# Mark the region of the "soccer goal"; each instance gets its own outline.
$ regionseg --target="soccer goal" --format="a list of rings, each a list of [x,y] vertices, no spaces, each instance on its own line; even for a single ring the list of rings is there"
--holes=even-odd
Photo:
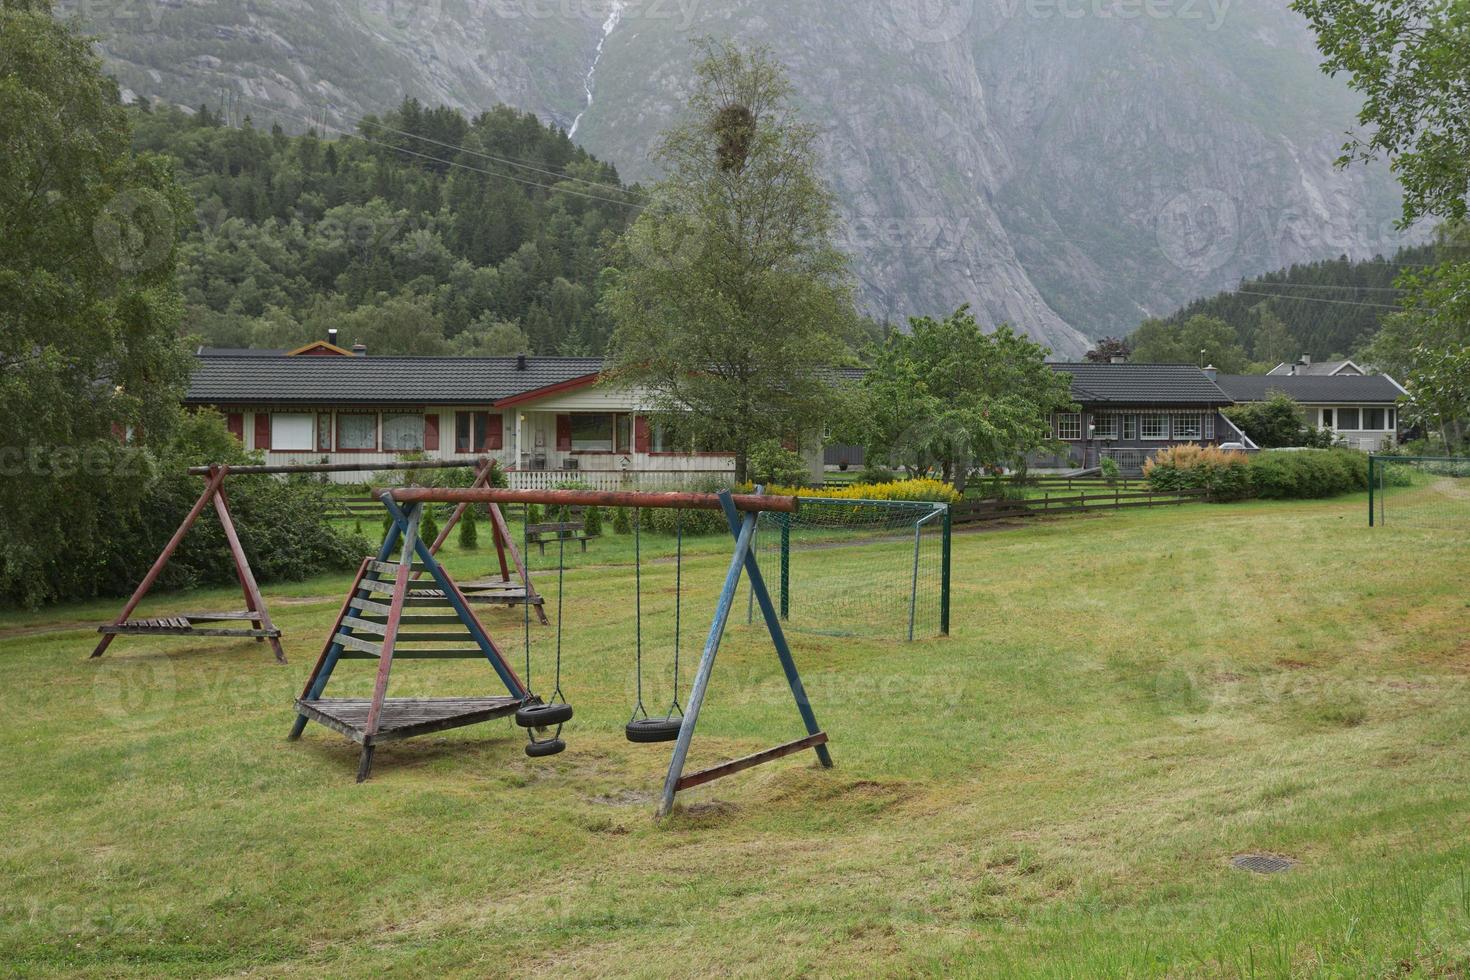
[[[1369,459],[1369,526],[1470,527],[1470,457],[1419,457],[1372,455]]]
[[[786,629],[830,635],[910,640],[949,633],[951,529],[949,506],[944,503],[802,497],[796,513],[761,514],[754,546],[768,575]],[[759,611],[747,596],[747,622],[758,622]]]

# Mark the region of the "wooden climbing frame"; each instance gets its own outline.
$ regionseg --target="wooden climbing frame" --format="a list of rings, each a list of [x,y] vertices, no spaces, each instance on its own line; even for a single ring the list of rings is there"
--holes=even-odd
[[[472,487],[487,487],[492,480],[495,463],[486,457],[468,460],[395,461],[368,467],[358,464],[213,465],[190,468],[187,473],[207,478],[204,490],[114,621],[97,628],[102,637],[90,657],[100,657],[118,635],[138,635],[254,638],[271,644],[277,663],[286,663],[279,630],[273,623],[235,529],[224,485],[228,475],[292,474],[378,470],[413,470],[476,467],[477,471]],[[157,581],[175,551],[206,508],[212,505],[223,529],[245,600],[244,611],[183,613],[168,617],[132,619],[132,614]],[[463,586],[469,601],[508,605],[531,604],[543,624],[547,623],[542,596],[537,593],[499,507],[491,504],[488,508],[501,573]],[[436,553],[470,504],[458,505],[429,550]],[[245,625],[218,625],[239,622]]]

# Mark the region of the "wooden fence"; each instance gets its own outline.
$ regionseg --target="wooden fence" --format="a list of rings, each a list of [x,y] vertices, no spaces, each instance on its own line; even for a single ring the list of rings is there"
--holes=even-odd
[[[1205,499],[1205,490],[1186,490],[1174,492],[1146,491],[1124,491],[1119,485],[1108,492],[1082,493],[1072,495],[1035,497],[1026,499],[969,499],[951,506],[952,521],[955,525],[1001,520],[1076,513],[1080,512],[1174,505]]]

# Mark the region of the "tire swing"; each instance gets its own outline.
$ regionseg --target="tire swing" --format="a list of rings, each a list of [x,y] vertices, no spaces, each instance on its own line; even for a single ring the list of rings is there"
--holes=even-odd
[[[562,636],[563,626],[562,611],[564,587],[564,561],[565,541],[559,534],[556,616],[556,644],[554,689],[548,702],[542,703],[531,695],[515,714],[515,723],[526,729],[529,741],[524,750],[527,756],[537,758],[553,756],[565,750],[566,745],[561,736],[562,726],[573,717],[573,708],[566,703],[561,688]],[[524,608],[525,678],[526,690],[531,692],[531,633],[530,622],[531,608],[528,603]],[[538,739],[536,733],[554,727],[555,731],[550,737]]]
[[[635,665],[637,703],[625,728],[626,737],[631,743],[647,744],[673,741],[677,739],[683,722],[683,709],[678,700],[681,607],[682,603],[682,541],[683,509],[676,511],[676,574],[673,695],[669,709],[663,717],[649,717],[643,702],[642,677],[641,555],[641,538],[639,512],[635,510],[634,521],[635,551]]]

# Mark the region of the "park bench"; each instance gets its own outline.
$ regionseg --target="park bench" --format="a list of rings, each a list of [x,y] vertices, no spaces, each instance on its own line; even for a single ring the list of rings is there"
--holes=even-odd
[[[562,539],[578,541],[582,552],[587,552],[587,543],[600,535],[587,533],[585,521],[575,521],[532,524],[526,527],[526,542],[538,545],[539,553],[544,556],[547,543]]]

